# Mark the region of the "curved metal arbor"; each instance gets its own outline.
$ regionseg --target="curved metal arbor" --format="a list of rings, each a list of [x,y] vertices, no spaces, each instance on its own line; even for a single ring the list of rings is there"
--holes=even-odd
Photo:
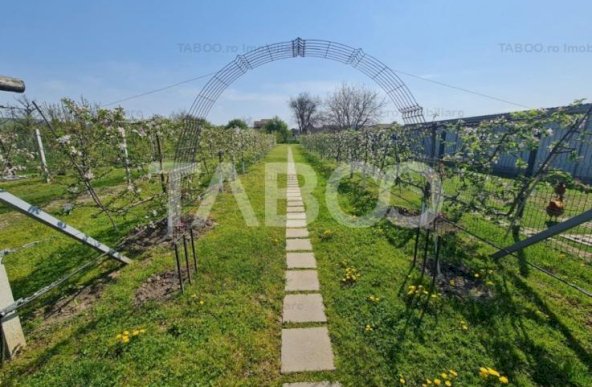
[[[193,172],[193,165],[200,135],[200,119],[205,119],[218,98],[227,87],[248,71],[264,64],[278,60],[300,57],[309,57],[322,58],[337,61],[351,66],[359,70],[377,83],[390,98],[400,113],[405,124],[425,124],[422,107],[418,105],[415,99],[407,87],[394,71],[377,59],[358,49],[336,42],[321,40],[306,40],[297,38],[291,41],[275,43],[257,48],[237,57],[217,72],[206,84],[196,98],[189,111],[187,120],[176,149],[175,158],[175,167],[170,175],[169,208],[169,231],[176,224],[180,213],[180,196],[179,187],[182,177]]]

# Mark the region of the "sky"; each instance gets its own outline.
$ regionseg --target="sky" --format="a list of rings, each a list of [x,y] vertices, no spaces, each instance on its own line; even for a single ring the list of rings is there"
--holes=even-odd
[[[456,118],[568,104],[577,99],[591,97],[592,39],[592,1],[523,1],[509,0],[487,1],[402,0],[374,1],[224,1],[66,1],[36,2],[24,1],[4,1],[1,25],[0,74],[25,79],[28,97],[37,101],[56,102],[62,97],[81,98],[110,107],[121,105],[134,117],[148,117],[154,114],[166,115],[188,110],[209,77],[240,54],[262,45],[291,40],[295,38],[331,40],[358,48],[382,61],[398,74],[424,109],[428,120]],[[380,90],[376,84],[356,69],[340,63],[314,58],[291,58],[264,65],[246,73],[227,88],[206,118],[219,125],[235,117],[251,121],[276,115],[296,126],[287,104],[289,98],[306,91],[324,98],[344,82]],[[390,122],[400,118],[394,106],[389,104],[381,121]],[[0,104],[14,102],[15,94],[1,93]]]

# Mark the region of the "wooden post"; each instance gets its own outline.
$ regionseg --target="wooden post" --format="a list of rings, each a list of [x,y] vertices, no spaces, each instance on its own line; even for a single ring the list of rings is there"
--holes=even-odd
[[[47,165],[45,153],[41,135],[39,129],[35,129],[35,134],[39,150],[40,157],[41,161],[41,166],[45,177],[46,183],[50,183],[50,177],[49,170]]]
[[[16,313],[12,313],[5,317],[0,317],[0,322],[1,336],[3,340],[0,345],[4,345],[4,350],[1,352],[7,354],[9,358],[15,356],[26,344],[19,317]],[[0,254],[0,310],[10,305],[14,302],[13,296],[6,271],[2,261],[3,256]]]

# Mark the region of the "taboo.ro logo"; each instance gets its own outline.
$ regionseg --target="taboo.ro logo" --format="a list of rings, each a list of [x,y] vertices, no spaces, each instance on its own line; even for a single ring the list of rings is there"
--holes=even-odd
[[[383,170],[368,163],[361,162],[341,163],[331,174],[324,191],[325,203],[330,214],[336,221],[347,227],[354,228],[369,227],[386,218],[395,225],[405,228],[414,228],[431,224],[440,212],[442,204],[441,181],[438,174],[427,165],[419,162],[406,162],[391,166]],[[207,219],[224,184],[228,185],[247,227],[256,227],[260,225],[248,196],[233,165],[229,163],[220,163],[213,175],[208,188],[201,196],[196,216],[201,219]],[[287,197],[287,188],[280,188],[280,176],[286,174],[288,163],[266,163],[265,168],[265,226],[284,227],[286,223],[286,215],[278,213],[278,203]],[[355,175],[362,179],[361,184],[371,184],[378,187],[375,208],[365,214],[357,216],[348,213],[340,207],[340,187],[344,180]],[[313,195],[318,184],[318,176],[309,164],[294,163],[295,169],[304,182],[300,187],[302,199],[306,209],[308,223],[313,222],[319,214],[319,203]],[[396,184],[403,182],[408,187],[417,192],[421,196],[428,195],[417,214],[402,214],[392,204],[392,195]],[[180,185],[169,182],[169,221],[179,212],[181,205],[175,197],[180,198]],[[198,167],[185,166],[185,174],[181,170],[178,175],[189,175],[197,171]]]

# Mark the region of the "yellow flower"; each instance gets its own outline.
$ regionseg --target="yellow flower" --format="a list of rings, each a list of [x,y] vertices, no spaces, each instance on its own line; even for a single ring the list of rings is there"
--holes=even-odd
[[[139,330],[135,330],[132,332],[132,336],[137,336],[141,333],[140,332]]]
[[[482,367],[481,366],[479,373],[480,371],[480,376],[483,378],[487,378],[489,374],[488,370],[486,368]]]
[[[441,376],[443,379],[447,379],[448,377],[447,373],[443,372],[442,371]]]
[[[204,300],[200,300],[199,303],[200,305],[204,305],[205,301],[204,303]]]
[[[399,380],[400,384],[406,384],[406,381],[402,376]]]
[[[447,380],[445,381],[445,385],[449,387],[453,385],[452,384],[451,381]]]
[[[508,384],[509,382],[508,378],[505,376],[500,376],[499,378],[499,382],[503,384]]]
[[[440,379],[434,379],[434,384],[438,386],[442,384],[441,383]]]
[[[453,377],[457,377],[458,375],[458,374],[454,369],[450,369],[449,372]]]
[[[116,340],[117,338],[118,340],[122,338],[122,334],[117,334],[116,336]]]
[[[138,331],[143,334],[144,333],[146,332],[146,329],[143,329],[143,328]]]
[[[129,330],[128,332],[127,330],[123,332],[124,337],[125,336],[129,336]]]
[[[500,376],[499,372],[494,369],[488,367],[487,370],[489,374],[497,377],[501,377]]]
[[[128,343],[130,340],[128,336],[123,336],[122,338],[122,342],[124,343]]]
[[[426,383],[429,385],[433,384],[431,383],[433,382],[429,379],[426,379]]]

